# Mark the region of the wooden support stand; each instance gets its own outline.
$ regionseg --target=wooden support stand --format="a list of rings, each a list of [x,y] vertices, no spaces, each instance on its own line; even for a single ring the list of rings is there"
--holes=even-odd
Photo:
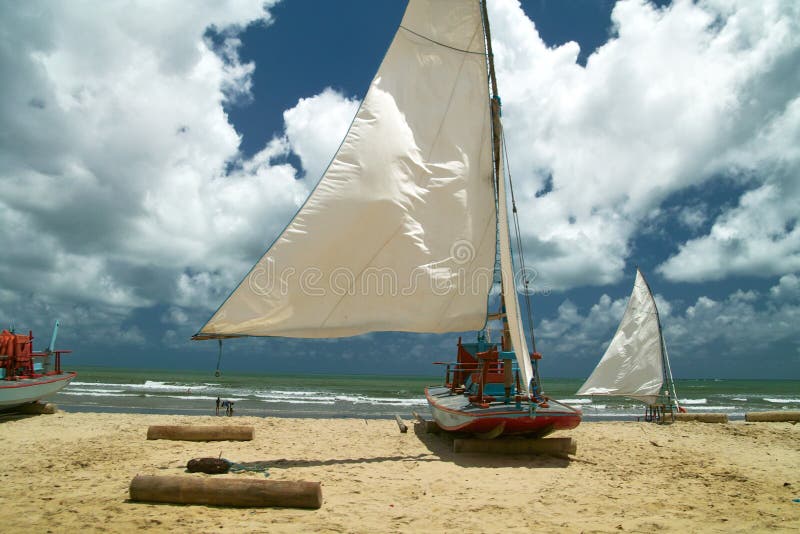
[[[207,426],[191,426],[187,425],[167,426],[163,426],[153,425],[148,428],[147,437],[148,440],[155,440],[159,439],[185,441],[249,441],[253,439],[254,435],[254,428],[250,426],[235,426],[231,425]]]
[[[727,414],[717,413],[673,413],[673,421],[678,421],[685,422],[690,421],[708,423],[728,423],[728,418]]]
[[[412,414],[415,418],[422,426],[425,433],[437,433],[441,431],[441,429],[435,421],[431,421],[427,420],[414,410]]]
[[[407,433],[408,428],[399,415],[395,415],[395,418],[401,433]]]
[[[212,478],[189,476],[160,476],[138,475],[130,483],[130,498],[134,501],[242,507],[283,507],[319,509],[323,503],[320,482],[294,481],[275,481],[251,479],[219,478]]]
[[[32,414],[36,415],[43,414],[54,414],[56,411],[56,405],[52,403],[43,403],[38,401],[32,403],[21,406],[16,409],[17,412],[23,414]]]
[[[764,412],[751,412],[745,413],[745,420],[748,422],[800,422],[800,411],[766,411]]]
[[[571,438],[547,438],[545,439],[498,439],[492,440],[470,439],[454,439],[453,444],[453,450],[457,453],[480,453],[503,454],[535,454],[558,455],[577,454],[577,442]]]

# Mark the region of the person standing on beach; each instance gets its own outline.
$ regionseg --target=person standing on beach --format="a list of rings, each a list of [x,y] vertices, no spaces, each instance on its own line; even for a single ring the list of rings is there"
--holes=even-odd
[[[233,415],[234,407],[234,402],[229,402],[228,411],[228,415],[229,417]]]
[[[220,397],[217,397],[216,400],[216,415],[219,416],[220,404],[221,402]]]

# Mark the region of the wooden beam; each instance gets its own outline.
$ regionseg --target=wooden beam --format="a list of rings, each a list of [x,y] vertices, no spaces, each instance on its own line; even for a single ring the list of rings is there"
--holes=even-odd
[[[748,422],[800,422],[800,411],[766,411],[764,412],[751,412],[745,413],[745,420]]]
[[[437,433],[441,431],[441,429],[435,421],[430,420],[426,420],[425,418],[415,411],[412,411],[412,414],[418,422],[419,422],[423,425],[423,429],[425,433]]]
[[[502,454],[541,454],[562,456],[569,454],[577,454],[577,442],[571,438],[520,439],[512,438],[508,439],[482,440],[478,439],[454,439],[453,444],[453,450],[457,453],[479,453]]]
[[[399,415],[395,415],[395,418],[401,433],[407,433],[408,428]]]
[[[239,478],[218,478],[187,476],[160,476],[138,475],[132,480],[129,490],[132,501],[243,507],[283,507],[319,509],[323,503],[320,482],[294,481],[275,481]]]
[[[251,441],[254,437],[254,428],[250,426],[218,425],[206,426],[174,425],[153,425],[148,428],[147,437],[148,440],[155,440],[159,439],[185,441]]]
[[[692,422],[690,421],[708,423],[728,423],[728,418],[727,414],[719,413],[673,413],[673,421]]]

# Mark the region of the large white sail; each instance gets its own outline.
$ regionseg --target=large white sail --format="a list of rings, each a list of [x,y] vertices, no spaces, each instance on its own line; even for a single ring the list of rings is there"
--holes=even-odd
[[[618,329],[604,355],[591,375],[577,392],[578,395],[593,395],[624,396],[634,398],[652,405],[656,400],[664,383],[664,359],[662,338],[655,301],[643,276],[637,269],[635,283],[624,315]]]
[[[236,336],[343,337],[374,331],[447,332],[481,329],[485,322],[496,249],[496,220],[492,174],[491,126],[484,40],[479,3],[456,0],[411,0],[398,30],[343,143],[319,183],[293,220],[198,334],[198,338]]]
[[[522,319],[516,290],[512,255],[510,241],[510,233],[505,183],[503,168],[501,157],[498,185],[498,233],[501,264],[501,275],[503,296],[510,337],[520,372],[521,387],[525,393],[529,393],[530,381],[533,375],[532,366],[522,323]]]

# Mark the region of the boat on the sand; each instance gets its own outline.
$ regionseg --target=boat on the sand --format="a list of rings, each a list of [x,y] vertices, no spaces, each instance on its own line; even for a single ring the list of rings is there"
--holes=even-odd
[[[574,428],[581,421],[581,411],[548,398],[542,389],[529,304],[530,297],[511,177],[506,171],[500,96],[495,78],[488,16],[485,3],[477,0],[410,0],[400,25],[342,144],[311,195],[272,245],[193,339],[220,339],[245,336],[275,336],[301,338],[336,338],[380,331],[443,333],[478,331],[478,343],[458,343],[458,361],[447,369],[445,385],[425,389],[434,419],[442,429],[495,437],[506,434],[545,435],[555,430]],[[526,302],[531,351],[524,329],[515,275],[522,281],[519,290]],[[503,322],[498,341],[490,342],[489,321]]]
[[[62,371],[61,366],[61,355],[72,352],[70,350],[54,350],[58,327],[58,321],[56,321],[49,348],[38,352],[33,350],[34,335],[31,331],[26,335],[7,330],[0,331],[0,411],[12,410],[53,395],[65,387],[77,376],[76,372]]]

